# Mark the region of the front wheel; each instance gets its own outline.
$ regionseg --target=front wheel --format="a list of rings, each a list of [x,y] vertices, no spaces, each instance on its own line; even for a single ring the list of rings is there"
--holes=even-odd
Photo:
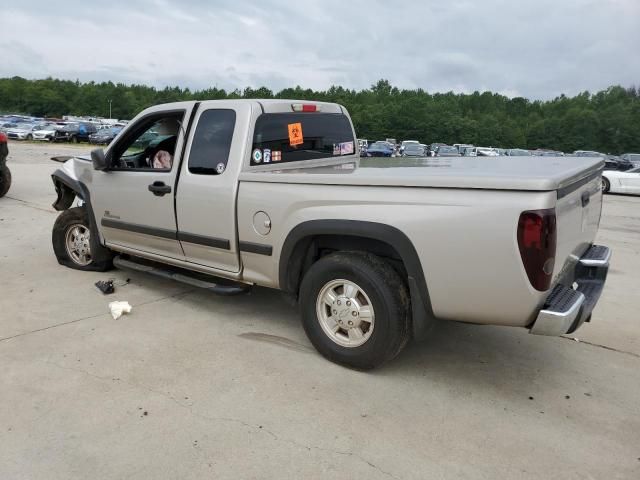
[[[409,296],[406,285],[398,273],[384,260],[374,255],[360,252],[337,252],[322,258],[313,265],[304,276],[300,290],[300,299],[303,326],[311,342],[318,351],[329,360],[350,367],[363,370],[374,368],[395,357],[403,348],[410,338]]]
[[[608,179],[602,176],[601,187],[603,193],[608,193],[610,190],[610,183]]]
[[[91,231],[88,215],[84,207],[76,207],[63,211],[57,218],[52,231],[52,241],[54,252],[59,263],[72,269],[91,271],[105,271],[113,267],[112,260],[113,256],[111,252],[100,244],[97,237],[97,233]]]
[[[0,165],[0,197],[3,197],[8,191],[11,185],[12,178],[11,173],[9,169],[6,165]]]

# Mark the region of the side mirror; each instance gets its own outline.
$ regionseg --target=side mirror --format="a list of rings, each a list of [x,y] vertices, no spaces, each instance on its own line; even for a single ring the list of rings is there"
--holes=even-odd
[[[102,171],[106,170],[109,166],[103,149],[102,148],[98,148],[91,151],[91,156],[93,167],[96,170]]]

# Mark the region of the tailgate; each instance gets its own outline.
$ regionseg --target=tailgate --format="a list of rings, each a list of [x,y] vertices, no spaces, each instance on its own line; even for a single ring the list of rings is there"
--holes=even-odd
[[[602,204],[601,181],[601,170],[591,171],[585,177],[557,190],[558,199],[556,205],[557,227],[557,239],[556,260],[554,270],[554,279],[567,267],[571,266],[590,246],[594,242],[600,220]]]

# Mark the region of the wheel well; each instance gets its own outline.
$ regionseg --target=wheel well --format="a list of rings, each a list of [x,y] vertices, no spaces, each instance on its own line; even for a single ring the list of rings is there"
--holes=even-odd
[[[362,251],[371,253],[385,259],[403,278],[407,279],[407,271],[400,255],[394,247],[387,243],[380,240],[354,235],[322,234],[324,235],[310,235],[299,240],[295,246],[288,260],[288,266],[286,274],[286,284],[281,286],[284,290],[297,295],[299,286],[304,275],[311,265],[323,257],[337,251]]]
[[[404,232],[392,226],[375,222],[329,219],[323,220],[311,220],[298,225],[292,229],[284,243],[280,254],[279,281],[280,289],[297,296],[303,275],[314,262],[326,255],[336,251],[365,251],[379,256],[389,262],[407,283],[410,292],[414,338],[423,338],[434,325],[435,318],[420,258],[413,244]]]

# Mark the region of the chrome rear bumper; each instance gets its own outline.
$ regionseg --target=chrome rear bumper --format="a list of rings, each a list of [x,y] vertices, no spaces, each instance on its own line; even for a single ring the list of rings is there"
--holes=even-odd
[[[573,274],[564,279],[554,287],[530,329],[531,334],[558,336],[574,332],[582,323],[590,321],[591,313],[597,303],[604,287],[608,271],[611,251],[607,246],[592,245],[579,260],[574,269]]]

